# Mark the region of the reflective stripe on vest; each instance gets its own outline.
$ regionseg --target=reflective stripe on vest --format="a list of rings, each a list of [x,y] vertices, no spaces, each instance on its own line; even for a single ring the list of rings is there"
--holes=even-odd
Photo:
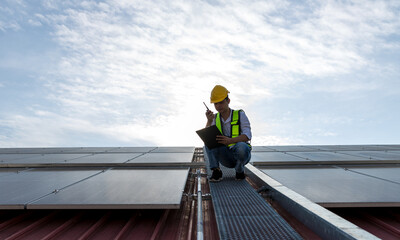
[[[234,138],[239,136],[240,134],[240,129],[239,112],[242,110],[233,110],[231,120],[231,136],[228,137]],[[216,125],[222,135],[224,135],[222,129],[222,120],[220,116],[220,113],[217,113],[216,120]],[[227,146],[232,146],[236,144],[234,143],[233,143]]]

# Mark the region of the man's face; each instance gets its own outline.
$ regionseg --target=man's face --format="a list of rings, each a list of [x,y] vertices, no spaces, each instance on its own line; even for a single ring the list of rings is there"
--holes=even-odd
[[[230,100],[228,99],[224,99],[223,101],[215,103],[214,104],[216,110],[221,113],[222,112],[229,109],[229,104]]]

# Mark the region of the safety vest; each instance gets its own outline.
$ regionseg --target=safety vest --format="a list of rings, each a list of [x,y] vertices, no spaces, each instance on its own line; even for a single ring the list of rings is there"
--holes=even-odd
[[[239,112],[242,111],[241,109],[239,110],[234,110],[232,111],[231,122],[231,136],[228,137],[234,138],[239,136],[240,134],[240,123]],[[217,127],[223,136],[222,125],[222,120],[220,116],[220,114],[218,111],[216,118],[216,125]],[[231,143],[233,144],[228,145],[229,147],[235,145],[235,143]]]

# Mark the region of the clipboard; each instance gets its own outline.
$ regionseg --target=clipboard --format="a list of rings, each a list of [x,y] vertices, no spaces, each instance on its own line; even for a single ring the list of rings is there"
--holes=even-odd
[[[220,143],[217,142],[216,137],[218,135],[222,135],[218,128],[217,129],[216,125],[212,125],[212,126],[201,129],[196,131],[196,132],[203,141],[206,146],[210,149],[222,146],[226,146],[224,144]]]

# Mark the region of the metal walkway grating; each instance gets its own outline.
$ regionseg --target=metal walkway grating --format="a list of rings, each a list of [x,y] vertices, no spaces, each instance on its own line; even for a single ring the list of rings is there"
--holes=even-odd
[[[223,175],[223,181],[215,183],[210,182],[210,187],[220,238],[221,239],[236,239],[240,240],[249,239],[302,239],[300,235],[253,189],[247,181],[235,181],[235,170],[222,167]]]

